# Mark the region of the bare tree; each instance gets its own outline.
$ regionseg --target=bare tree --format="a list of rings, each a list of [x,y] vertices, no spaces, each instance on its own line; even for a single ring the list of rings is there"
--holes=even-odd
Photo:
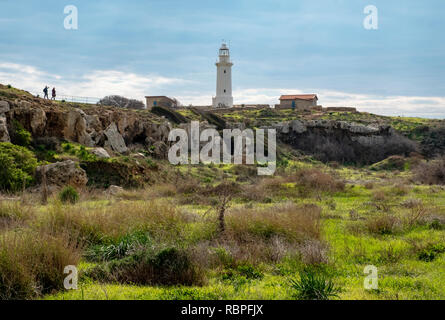
[[[145,109],[145,107],[144,102],[133,99],[129,99],[122,96],[116,95],[112,95],[102,98],[98,103],[98,104],[103,105],[113,106],[121,108],[138,109]]]

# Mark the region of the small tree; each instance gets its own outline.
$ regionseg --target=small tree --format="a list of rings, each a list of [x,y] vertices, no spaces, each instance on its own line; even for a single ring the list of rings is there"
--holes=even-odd
[[[220,185],[216,186],[214,192],[219,195],[218,215],[219,226],[219,230],[221,234],[225,231],[226,227],[225,222],[225,216],[226,210],[230,207],[230,203],[234,195],[240,191],[239,185],[235,183],[222,182]]]

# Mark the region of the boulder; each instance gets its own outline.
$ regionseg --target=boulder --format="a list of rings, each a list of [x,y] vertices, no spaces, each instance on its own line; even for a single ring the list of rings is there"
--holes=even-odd
[[[107,191],[108,193],[112,195],[116,195],[123,192],[125,190],[122,187],[114,185],[110,185]]]
[[[104,132],[105,136],[106,136],[107,140],[105,143],[105,146],[110,148],[115,151],[120,153],[124,153],[128,151],[128,149],[122,136],[119,132],[115,123],[113,121],[107,128]]]
[[[61,187],[68,185],[76,187],[83,187],[87,184],[88,180],[87,176],[85,171],[79,167],[74,161],[70,160],[65,160],[67,161],[53,163],[46,165],[38,167],[36,171],[36,178],[39,183],[42,183],[42,173],[45,169],[46,173],[46,181],[49,186],[53,185]]]
[[[99,148],[94,148],[91,152],[99,158],[110,158],[110,156],[106,150],[104,148],[98,147]]]

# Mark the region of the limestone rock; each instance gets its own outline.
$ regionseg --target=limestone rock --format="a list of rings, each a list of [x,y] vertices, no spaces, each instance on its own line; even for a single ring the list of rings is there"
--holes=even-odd
[[[104,132],[105,136],[106,136],[107,140],[105,143],[105,147],[110,147],[115,151],[120,153],[124,153],[128,151],[128,149],[122,136],[119,132],[115,123],[113,121],[107,128]]]
[[[38,167],[36,171],[36,177],[38,182],[41,183],[42,181],[42,176],[43,166],[46,170],[46,179],[48,185],[53,185],[62,187],[67,185],[71,185],[75,187],[83,187],[87,184],[88,180],[87,176],[85,171],[79,167],[74,161],[70,160],[65,160],[67,161],[53,163],[46,165]]]
[[[31,114],[31,118],[30,122],[31,130],[33,134],[39,136],[43,134],[45,129],[47,117],[46,119],[46,113],[40,108],[35,108]]]
[[[94,148],[91,152],[99,158],[110,158],[110,156],[106,150],[104,148],[98,147],[99,148]]]
[[[7,128],[7,124],[6,117],[0,115],[0,142],[10,142],[10,138],[9,133]]]
[[[66,126],[64,130],[64,135],[66,139],[76,142],[78,142],[86,146],[91,147],[95,145],[90,135],[86,131],[87,127],[86,116],[82,110],[78,109],[74,109],[68,113]]]
[[[8,102],[6,101],[0,101],[0,114],[3,114],[10,111],[10,107]]]

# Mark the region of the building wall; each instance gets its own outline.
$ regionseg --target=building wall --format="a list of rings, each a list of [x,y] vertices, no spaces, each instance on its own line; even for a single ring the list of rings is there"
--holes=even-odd
[[[317,106],[317,101],[316,99],[310,100],[302,100],[296,99],[294,100],[281,100],[280,103],[279,108],[281,109],[285,109],[292,108],[292,101],[295,101],[295,109],[301,111],[305,110],[309,110],[313,107]]]
[[[154,105],[155,107],[155,103],[156,101],[156,106],[165,106],[169,107],[173,106],[173,101],[165,97],[146,97],[146,101],[147,109],[149,109],[153,108]]]

